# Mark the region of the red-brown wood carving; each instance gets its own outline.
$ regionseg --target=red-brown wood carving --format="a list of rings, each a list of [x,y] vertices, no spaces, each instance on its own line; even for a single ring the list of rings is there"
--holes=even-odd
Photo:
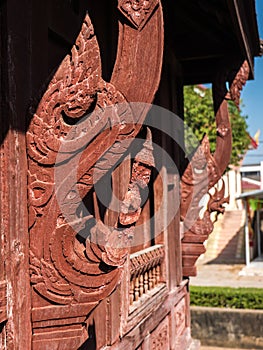
[[[4,156],[4,147],[3,143],[0,147],[0,169],[1,167],[0,176],[0,202],[1,206],[0,215],[1,228],[0,233],[0,327],[2,328],[4,322],[7,321],[7,285],[5,267],[5,262],[7,254],[6,253],[6,247],[8,224],[9,215],[8,207],[7,203],[8,183],[5,177],[6,172],[9,165]],[[0,336],[0,343],[1,341],[1,334]]]
[[[144,108],[134,112],[127,103],[131,101],[151,103],[159,83],[163,48],[162,10],[159,1],[146,1],[133,13],[127,11],[128,2],[119,1],[119,9],[132,19],[130,24],[119,23],[119,44],[116,62],[110,83],[104,81],[101,76],[100,51],[91,21],[87,15],[75,44],[70,55],[66,56],[51,81],[37,108],[27,133],[27,147],[29,174],[28,179],[30,255],[32,294],[33,349],[77,349],[88,337],[85,322],[90,311],[104,298],[110,295],[120,281],[122,269],[128,250],[125,246],[133,236],[133,228],[140,215],[141,207],[140,189],[146,186],[149,180],[153,161],[150,129],[144,147],[136,156],[132,166],[131,180],[121,206],[121,211],[112,227],[106,225],[98,213],[96,195],[93,204],[95,214],[83,217],[77,212],[82,199],[93,191],[94,186],[105,174],[116,166],[140,129],[148,109]],[[82,151],[76,170],[68,166]],[[86,229],[85,240],[77,238],[77,233]],[[84,126],[77,123],[85,114],[87,119]],[[72,186],[72,176],[75,170],[77,177]],[[122,224],[122,230],[118,230],[118,224]],[[141,14],[139,23],[137,13]]]
[[[185,330],[186,326],[186,317],[187,309],[186,298],[182,298],[179,302],[174,308],[175,316],[175,323],[176,333],[178,336],[182,335]]]
[[[151,15],[151,14],[158,4],[158,0],[148,0],[144,1],[130,0],[121,0],[118,7],[120,10],[133,25],[138,28],[141,29]]]
[[[157,327],[157,329],[152,332],[151,337],[150,345],[150,349],[155,350],[164,350],[169,349],[169,325],[168,318],[164,318],[166,319]]]
[[[5,281],[0,281],[0,324],[7,320],[7,313],[6,306],[7,302],[6,283]]]
[[[249,67],[247,61],[244,61],[234,79],[229,92],[226,91],[225,84],[225,74],[220,74],[218,79],[213,86],[213,92],[216,115],[217,134],[216,149],[215,153],[211,155],[208,137],[204,137],[199,147],[193,156],[182,177],[181,182],[181,220],[184,222],[185,232],[182,242],[183,270],[184,276],[196,276],[196,271],[195,262],[200,255],[205,252],[204,242],[212,231],[214,223],[211,218],[211,213],[215,212],[218,214],[224,212],[224,203],[228,202],[228,198],[224,198],[225,188],[223,181],[220,190],[215,187],[212,192],[210,191],[220,179],[227,167],[231,156],[232,138],[231,127],[228,110],[227,100],[231,98],[238,106],[240,95],[240,91],[248,78],[249,72]],[[209,197],[207,205],[202,217],[198,216],[201,210],[199,203],[206,193]]]
[[[130,288],[129,293],[131,306],[138,301],[141,297],[146,295],[148,291],[150,291],[156,287],[161,281],[161,265],[164,259],[164,246],[160,245],[156,245],[146,249],[130,255]]]

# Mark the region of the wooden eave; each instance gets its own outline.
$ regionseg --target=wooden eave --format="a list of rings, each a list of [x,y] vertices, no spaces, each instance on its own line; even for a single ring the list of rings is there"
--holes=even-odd
[[[257,24],[257,18],[255,8],[255,0],[239,1],[241,0],[229,0],[228,4],[233,24],[240,47],[248,61],[250,66],[250,79],[254,79],[254,57],[260,55],[260,42]]]
[[[174,54],[181,64],[184,74],[184,84],[208,83],[213,81],[216,74],[221,66],[235,67],[239,65],[239,61],[248,60],[250,65],[251,71],[250,79],[253,79],[254,61],[254,57],[260,55],[260,45],[255,8],[255,0],[187,0],[179,0],[163,3],[166,19],[166,29],[167,45],[172,48]]]

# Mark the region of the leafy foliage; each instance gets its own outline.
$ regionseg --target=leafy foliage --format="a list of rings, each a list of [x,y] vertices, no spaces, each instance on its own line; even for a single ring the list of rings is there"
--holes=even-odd
[[[241,288],[219,287],[208,287],[190,286],[190,304],[194,306],[221,307],[220,308],[224,307],[238,309],[263,309],[263,289],[257,288]]]
[[[186,126],[185,131],[186,147],[186,151],[189,155],[198,145],[198,142],[200,142],[205,134],[207,134],[210,142],[211,152],[214,152],[216,147],[216,129],[215,116],[213,107],[212,90],[211,88],[205,88],[197,86],[186,86],[184,89],[184,115]],[[229,101],[228,105],[232,129],[232,152],[230,164],[237,165],[247,149],[250,143],[250,139],[247,130],[247,124],[246,122],[247,116],[243,116],[233,102]]]

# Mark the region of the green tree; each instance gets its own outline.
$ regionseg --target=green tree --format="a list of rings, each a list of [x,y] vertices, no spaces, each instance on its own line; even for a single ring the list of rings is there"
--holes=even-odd
[[[185,129],[186,151],[188,154],[195,148],[202,139],[205,133],[209,137],[211,152],[215,152],[216,142],[216,127],[212,95],[212,89],[196,86],[186,86],[184,89],[184,115],[186,127]],[[228,105],[232,129],[232,152],[230,164],[236,165],[240,162],[250,143],[250,139],[247,130],[247,124],[246,122],[247,116],[243,116],[233,102],[229,100]]]

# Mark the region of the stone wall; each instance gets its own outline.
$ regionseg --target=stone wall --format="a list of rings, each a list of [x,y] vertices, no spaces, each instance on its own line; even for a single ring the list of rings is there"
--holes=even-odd
[[[202,345],[216,346],[220,346],[238,348],[263,349],[263,310],[252,310],[200,307],[191,307],[191,315],[192,337],[200,340]]]

